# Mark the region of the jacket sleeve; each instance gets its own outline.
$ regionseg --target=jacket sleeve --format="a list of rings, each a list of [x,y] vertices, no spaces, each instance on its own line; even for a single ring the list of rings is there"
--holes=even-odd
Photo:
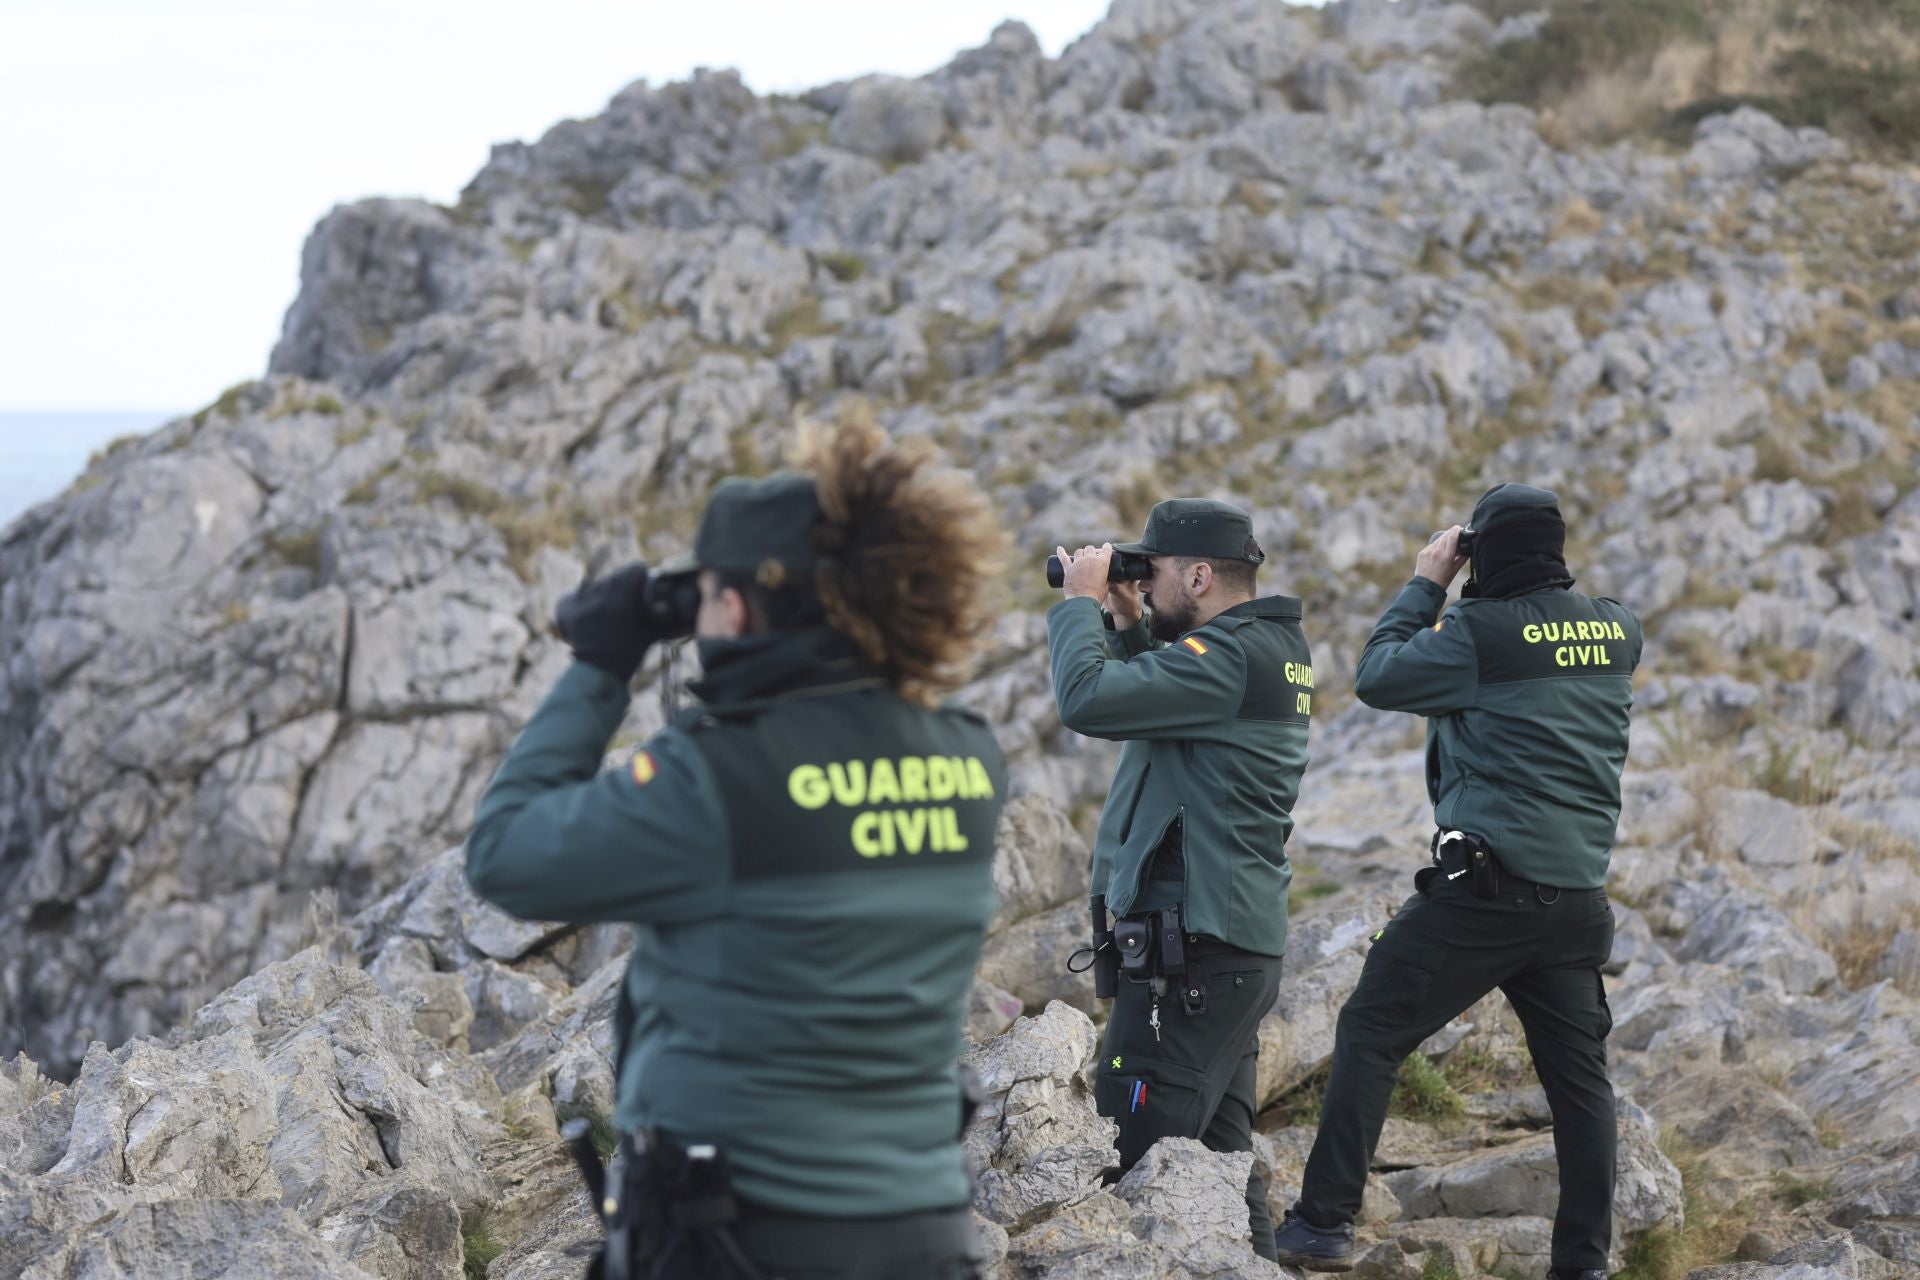
[[[467,880],[480,897],[519,917],[569,922],[691,920],[722,911],[730,882],[729,833],[717,787],[703,758],[685,733],[671,729],[653,737],[629,767],[602,772],[600,766],[609,739],[625,714],[630,695],[614,676],[578,663],[565,673],[518,738],[481,800],[466,848]]]
[[[1061,721],[1067,728],[1088,736],[1117,740],[1218,737],[1237,715],[1245,690],[1247,663],[1239,643],[1223,630],[1204,629],[1179,643],[1118,662],[1109,655],[1098,606],[1087,598],[1062,600],[1048,612],[1049,641],[1054,691]]]
[[[1446,715],[1471,707],[1478,697],[1479,666],[1472,635],[1457,606],[1435,622],[1446,597],[1445,589],[1425,577],[1415,577],[1396,596],[1370,635],[1356,668],[1355,693],[1366,704],[1377,709],[1429,716]]]
[[[1107,648],[1110,656],[1123,661],[1153,650],[1157,647],[1151,636],[1144,616],[1141,621],[1128,628],[1113,627],[1107,634]]]

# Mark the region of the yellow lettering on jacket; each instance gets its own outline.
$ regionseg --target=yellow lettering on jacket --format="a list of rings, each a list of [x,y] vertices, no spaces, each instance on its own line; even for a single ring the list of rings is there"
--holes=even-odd
[[[922,757],[904,757],[899,762],[899,778],[902,801],[910,803],[925,802],[929,797],[927,785],[927,761]]]
[[[832,797],[832,789],[826,778],[825,770],[816,765],[802,765],[792,771],[789,778],[789,793],[794,802],[803,809],[814,810],[824,807]]]
[[[957,799],[995,799],[995,787],[986,764],[978,757],[908,757],[798,765],[788,773],[788,796],[802,809],[817,810],[832,802],[849,808],[893,804],[935,803]]]
[[[880,812],[867,812],[855,819],[852,828],[852,842],[857,852],[864,857],[871,858],[880,856],[882,852],[878,836],[878,828],[883,817]]]
[[[923,853],[963,852],[969,847],[969,839],[960,831],[957,812],[951,807],[872,810],[855,817],[851,829],[851,841],[856,851],[864,858],[891,857],[903,852],[909,856]]]
[[[1315,688],[1313,669],[1310,665],[1289,662],[1284,665],[1283,672],[1285,678],[1291,683],[1310,689]]]
[[[1521,630],[1522,639],[1529,644],[1545,643],[1559,645],[1580,641],[1587,642],[1628,639],[1620,623],[1608,620],[1571,620],[1563,622],[1531,623],[1523,626]]]
[[[899,802],[902,798],[894,762],[885,758],[873,760],[869,768],[866,802],[872,804]]]
[[[992,799],[995,794],[991,780],[982,762],[976,757],[969,757],[966,762],[966,785],[963,791],[963,799]]]
[[[866,766],[864,761],[856,761],[830,763],[827,769],[834,798],[842,806],[856,806],[864,803],[866,792]]]
[[[1605,645],[1573,645],[1561,646],[1555,650],[1555,662],[1559,667],[1612,666],[1610,652]]]

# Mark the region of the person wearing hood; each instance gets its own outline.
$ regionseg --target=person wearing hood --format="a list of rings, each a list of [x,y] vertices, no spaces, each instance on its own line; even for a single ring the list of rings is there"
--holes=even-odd
[[[1003,534],[986,496],[924,439],[892,442],[869,420],[854,419],[803,435],[796,470],[759,481],[728,479],[711,494],[692,554],[659,570],[684,591],[705,674],[691,687],[699,699],[616,770],[600,765],[630,705],[629,685],[661,629],[649,613],[644,564],[589,582],[558,605],[557,624],[576,657],[520,736],[481,800],[466,854],[467,879],[481,897],[520,917],[567,922],[628,921],[638,926],[614,1021],[621,1158],[602,1207],[609,1239],[595,1276],[863,1279],[975,1278],[980,1264],[963,1149],[963,1026],[973,971],[997,900],[992,873],[997,822],[1007,792],[1004,761],[984,720],[939,699],[963,681],[989,633]]]
[[[1517,1013],[1552,1112],[1561,1186],[1552,1239],[1552,1280],[1593,1280],[1608,1274],[1617,1123],[1604,1046],[1611,1022],[1600,968],[1611,952],[1614,924],[1604,886],[1620,808],[1620,777],[1627,755],[1633,672],[1642,654],[1641,624],[1624,605],[1577,592],[1565,559],[1565,524],[1553,492],[1505,483],[1482,495],[1466,528],[1445,529],[1418,554],[1415,573],[1376,625],[1357,665],[1355,692],[1370,707],[1427,716],[1426,776],[1437,829],[1414,893],[1373,941],[1360,981],[1339,1016],[1330,1078],[1300,1197],[1275,1237],[1278,1262],[1324,1272],[1351,1268],[1353,1224],[1401,1062],[1425,1039],[1497,987]],[[1447,607],[1448,585],[1471,565],[1460,600]]]

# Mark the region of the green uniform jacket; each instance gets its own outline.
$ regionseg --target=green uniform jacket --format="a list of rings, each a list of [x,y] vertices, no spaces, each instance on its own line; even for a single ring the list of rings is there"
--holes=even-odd
[[[1259,954],[1284,954],[1291,866],[1284,850],[1305,765],[1313,678],[1298,600],[1276,595],[1235,606],[1166,648],[1153,648],[1145,625],[1110,634],[1098,603],[1086,598],[1064,599],[1047,614],[1053,685],[1062,724],[1078,733],[1124,742],[1093,845],[1091,888],[1116,916],[1182,902],[1186,929]],[[1148,879],[1154,852],[1178,822],[1185,882]]]
[[[467,876],[478,894],[521,917],[567,921],[629,920],[639,926],[624,986],[633,1013],[622,1046],[616,1122],[624,1128],[654,1126],[687,1143],[713,1143],[730,1157],[741,1197],[774,1211],[828,1217],[891,1215],[965,1206],[970,1188],[958,1137],[964,1009],[982,941],[997,900],[992,879],[993,837],[1005,792],[1004,762],[985,723],[960,709],[925,710],[904,701],[855,659],[850,642],[824,628],[730,642],[710,659],[700,705],[650,740],[629,768],[600,772],[603,751],[629,705],[625,686],[591,666],[569,668],[516,742],[482,800],[467,848]]]
[[[1553,587],[1507,598],[1461,598],[1436,622],[1447,592],[1432,580],[1417,576],[1400,591],[1370,636],[1357,666],[1356,694],[1371,707],[1428,716],[1427,782],[1439,827],[1477,833],[1490,843],[1504,867],[1519,877],[1571,889],[1599,888],[1604,884],[1620,811],[1620,778],[1627,754],[1633,671],[1642,653],[1642,628],[1633,613],[1616,601]]]

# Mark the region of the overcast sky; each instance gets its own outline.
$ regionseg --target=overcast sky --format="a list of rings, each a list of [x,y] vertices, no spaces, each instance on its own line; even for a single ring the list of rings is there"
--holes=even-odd
[[[561,118],[594,114],[626,83],[684,78],[695,66],[737,66],[756,91],[795,90],[875,70],[917,75],[982,42],[1003,17],[1022,17],[1051,56],[1102,17],[1108,0],[955,0],[919,6],[888,0],[562,0],[545,6],[490,0],[0,0],[0,150],[6,177],[0,232],[0,408],[191,410],[230,384],[261,373],[297,284],[299,250],[311,225],[335,203],[383,193],[449,201],[484,162],[493,141],[535,138]]]

